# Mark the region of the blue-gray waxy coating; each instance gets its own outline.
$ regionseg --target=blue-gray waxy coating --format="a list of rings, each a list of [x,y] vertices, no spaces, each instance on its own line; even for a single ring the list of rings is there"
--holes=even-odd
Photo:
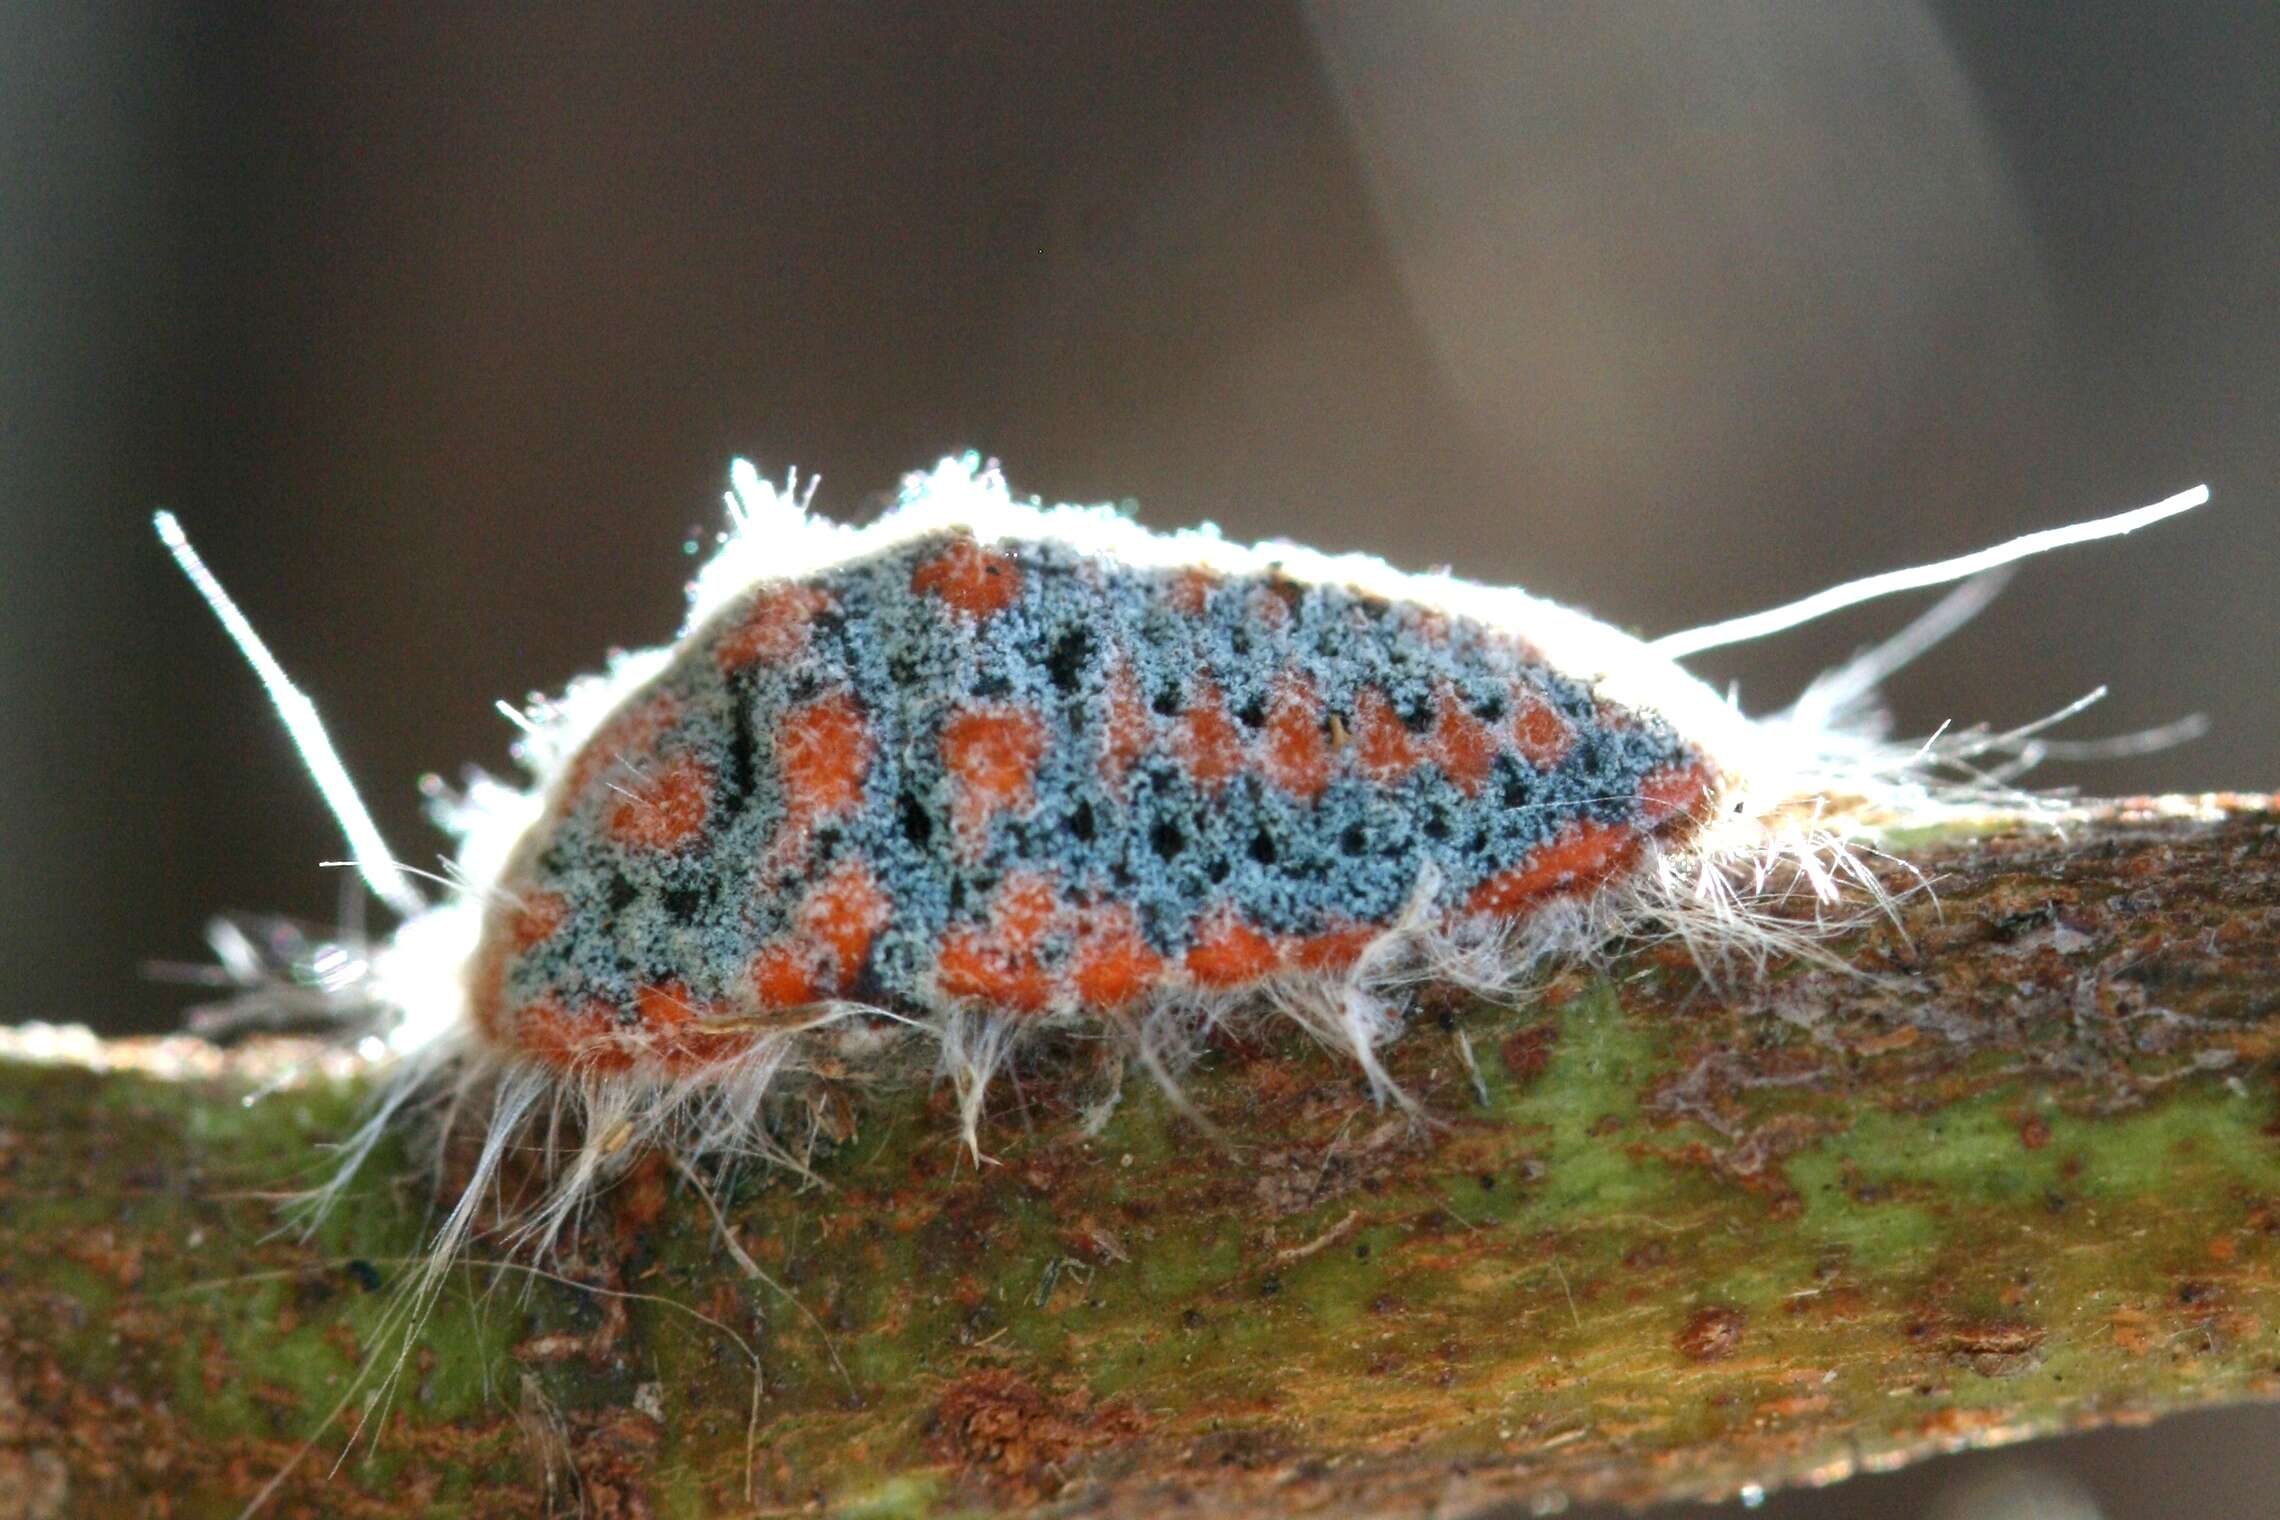
[[[1037,974],[1061,1010],[1088,1003],[1069,976],[1085,935],[1123,904],[1166,984],[1229,982],[1190,953],[1231,922],[1290,957],[1304,941],[1397,919],[1429,864],[1438,871],[1438,914],[1524,910],[1543,886],[1524,879],[1565,842],[1633,839],[1683,819],[1700,792],[1701,756],[1657,715],[1616,710],[1508,634],[1336,585],[1131,568],[1051,543],[978,545],[961,534],[915,540],[797,584],[760,587],[723,611],[591,744],[508,875],[524,911],[498,910],[487,929],[495,977],[484,1024],[505,1040],[527,1007],[584,1008],[632,1029],[648,987],[694,1009],[747,1013],[772,1001],[755,967],[806,964],[815,989],[922,1014],[975,991],[938,964],[960,932]],[[1003,904],[1007,882],[1048,882],[1055,916],[1042,925]],[[1573,850],[1578,887],[1619,865],[1619,849]],[[867,874],[869,884],[831,920],[816,892]]]

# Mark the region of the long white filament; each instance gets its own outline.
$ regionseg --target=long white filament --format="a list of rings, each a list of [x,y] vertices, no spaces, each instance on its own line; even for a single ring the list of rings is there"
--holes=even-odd
[[[346,833],[355,867],[372,891],[394,911],[409,918],[428,906],[397,863],[355,788],[310,699],[295,686],[256,631],[189,542],[174,514],[160,509],[152,518],[159,537],[256,673],[283,722],[301,760],[331,812]]]
[[[1857,604],[1898,593],[1951,583],[2038,554],[2079,543],[2121,535],[2207,503],[2210,493],[2204,484],[2150,505],[2102,519],[2031,533],[1992,548],[1932,564],[1889,572],[1838,585],[1784,606],[1672,634],[1649,642],[1652,652],[1675,660],[1709,649],[1774,634]]]

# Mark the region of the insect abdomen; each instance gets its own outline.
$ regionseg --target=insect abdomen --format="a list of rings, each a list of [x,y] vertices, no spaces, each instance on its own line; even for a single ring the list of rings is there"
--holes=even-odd
[[[1649,835],[1686,830],[1713,778],[1704,758],[1656,715],[1614,708],[1514,636],[1422,606],[1280,577],[1127,566],[1048,541],[983,544],[958,532],[917,539],[805,580],[757,586],[684,641],[669,668],[622,706],[570,764],[510,871],[475,965],[476,1020],[494,1042],[557,1066],[700,1068],[819,1001],[849,999],[925,1016],[964,1004],[1016,1015],[1110,1015],[1163,996],[1240,988],[1281,974],[1340,972],[1429,885],[1435,922],[1517,917],[1620,872]]]

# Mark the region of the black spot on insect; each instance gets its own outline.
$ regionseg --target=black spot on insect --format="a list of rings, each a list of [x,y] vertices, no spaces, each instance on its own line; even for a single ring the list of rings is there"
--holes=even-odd
[[[1266,710],[1262,695],[1254,694],[1244,701],[1236,712],[1236,717],[1244,726],[1255,729],[1264,725],[1266,718]]]
[[[1167,717],[1176,716],[1181,710],[1181,697],[1177,687],[1168,685],[1156,692],[1151,704],[1152,709],[1157,715]]]
[[[1500,790],[1500,799],[1504,807],[1518,809],[1530,805],[1534,796],[1534,789],[1527,777],[1517,773],[1508,773],[1503,779]]]
[[[1011,682],[1005,674],[993,671],[985,673],[975,679],[971,687],[972,695],[981,698],[996,698],[1006,696],[1011,690]]]
[[[1437,808],[1427,813],[1421,827],[1424,834],[1429,838],[1436,841],[1445,841],[1452,832],[1451,818],[1446,810]]]
[[[1347,856],[1360,856],[1367,852],[1369,843],[1366,831],[1359,823],[1346,825],[1340,836],[1340,848]]]
[[[1485,722],[1496,722],[1505,717],[1510,708],[1507,699],[1503,693],[1492,693],[1473,705],[1472,710],[1474,715]]]
[[[1168,860],[1176,856],[1186,845],[1186,836],[1175,822],[1167,819],[1157,822],[1150,831],[1150,844],[1159,857]]]
[[[1093,640],[1089,630],[1080,625],[1066,630],[1055,642],[1046,660],[1047,672],[1055,687],[1063,693],[1071,693],[1077,690],[1092,654]]]
[[[1279,857],[1279,849],[1274,839],[1268,831],[1262,828],[1255,833],[1247,849],[1251,859],[1261,865],[1270,867],[1276,864]]]
[[[755,675],[748,667],[736,672],[729,682],[733,700],[729,744],[720,773],[720,802],[724,811],[733,814],[741,812],[753,796],[757,775],[754,687]]]
[[[676,886],[666,889],[661,895],[661,903],[666,913],[675,921],[686,924],[696,920],[705,906],[705,894],[694,886]]]
[[[1091,801],[1080,801],[1069,817],[1067,826],[1071,836],[1081,842],[1091,843],[1097,836],[1097,822]]]
[[[913,847],[923,850],[929,846],[934,832],[933,820],[923,801],[915,793],[906,790],[899,795],[897,804],[898,820],[905,838]]]
[[[611,912],[622,912],[629,908],[641,898],[640,890],[624,873],[611,873],[606,890],[606,902]]]
[[[1434,705],[1426,694],[1419,692],[1406,695],[1396,704],[1396,713],[1405,728],[1412,734],[1422,734],[1433,728],[1435,717]]]
[[[1205,873],[1209,881],[1215,885],[1222,883],[1228,878],[1232,871],[1232,864],[1223,857],[1215,857],[1207,863]]]

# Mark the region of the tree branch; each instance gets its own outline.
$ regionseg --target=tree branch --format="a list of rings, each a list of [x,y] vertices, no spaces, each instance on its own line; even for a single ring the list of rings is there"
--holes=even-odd
[[[1938,888],[1835,947],[1865,978],[1797,965],[1721,993],[1672,953],[1642,952],[1603,977],[1569,976],[1517,1011],[1430,992],[1389,1064],[1435,1119],[1426,1129],[1370,1106],[1353,1068],[1282,1034],[1214,1048],[1187,1088],[1220,1145],[1136,1076],[1096,1137],[1082,1123],[1104,1090],[1098,1047],[1035,1061],[1001,1087],[979,1170],[962,1156],[945,1093],[818,1092],[816,1182],[756,1168],[709,1192],[653,1157],[546,1267],[473,1268],[451,1279],[379,1429],[330,1471],[364,1395],[356,1383],[435,1198],[402,1151],[383,1151],[313,1240],[276,1236],[270,1194],[307,1183],[353,1118],[361,1083],[342,1071],[243,1101],[306,1047],[79,1041],[37,1029],[0,1033],[0,1516],[235,1513],[348,1400],[273,1497],[277,1513],[918,1514],[1050,1504],[1106,1515],[1421,1512],[1556,1495],[1642,1502],[1828,1479],[1945,1450],[2280,1392],[2271,1326],[2280,1315],[2280,823],[2263,798],[2126,808],[2066,832],[2022,824],[1950,832],[1907,851]]]

